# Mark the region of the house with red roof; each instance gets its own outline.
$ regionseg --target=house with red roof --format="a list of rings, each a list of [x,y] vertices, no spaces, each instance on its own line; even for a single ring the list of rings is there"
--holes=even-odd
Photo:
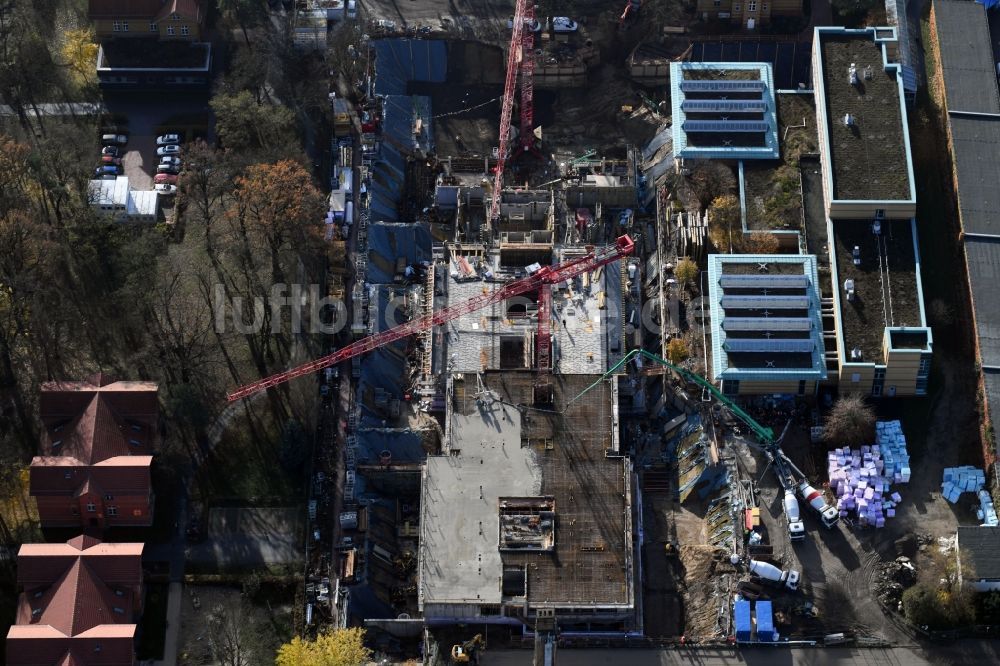
[[[7,666],[132,666],[135,662],[134,643],[138,620],[142,609],[142,570],[141,559],[144,545],[139,543],[104,543],[92,537],[78,536],[64,544],[22,544],[18,554],[17,578],[20,590],[16,620],[7,633],[6,658]]]
[[[85,381],[51,382],[41,385],[40,416],[43,425],[39,453],[30,464],[30,494],[35,498],[42,527],[77,527],[99,529],[117,525],[148,526],[152,524],[154,503],[151,476],[151,465],[158,438],[158,386],[152,382],[111,381],[101,374]]]
[[[94,26],[98,39],[152,37],[162,40],[199,41],[206,16],[205,0],[89,0],[88,15]]]

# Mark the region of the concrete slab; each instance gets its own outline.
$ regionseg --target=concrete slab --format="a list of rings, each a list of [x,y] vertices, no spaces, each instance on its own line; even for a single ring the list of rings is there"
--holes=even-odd
[[[424,604],[441,603],[499,604],[501,600],[502,561],[498,545],[499,522],[498,498],[502,496],[536,496],[540,494],[542,481],[541,469],[533,451],[521,445],[521,416],[515,408],[498,402],[482,406],[479,414],[470,416],[454,413],[451,425],[453,455],[429,456],[423,485],[420,565],[421,597]]]

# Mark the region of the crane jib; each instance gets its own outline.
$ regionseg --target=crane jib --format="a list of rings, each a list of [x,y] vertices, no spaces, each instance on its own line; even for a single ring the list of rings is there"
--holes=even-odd
[[[634,249],[634,242],[628,235],[622,235],[613,245],[591,250],[584,256],[550,267],[545,267],[529,276],[505,284],[491,294],[484,294],[463,302],[420,317],[377,334],[363,338],[333,353],[284,372],[273,375],[242,387],[227,395],[227,401],[232,402],[288,381],[326,368],[395,341],[451,321],[463,315],[528,292],[536,291],[544,285],[558,283],[605,265],[631,253]]]

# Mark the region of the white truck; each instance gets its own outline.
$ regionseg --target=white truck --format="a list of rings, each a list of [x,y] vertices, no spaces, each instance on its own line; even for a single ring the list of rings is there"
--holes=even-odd
[[[787,526],[789,538],[793,542],[803,541],[805,538],[805,532],[804,525],[801,519],[798,502],[793,489],[787,486],[784,490],[783,508]]]
[[[801,497],[817,512],[824,527],[831,530],[839,521],[839,513],[837,509],[826,501],[824,495],[811,486],[808,480],[804,479],[800,482],[799,489]]]
[[[765,583],[777,587],[783,586],[791,591],[797,591],[800,579],[800,573],[795,570],[784,571],[769,563],[751,559],[749,563],[749,572]]]

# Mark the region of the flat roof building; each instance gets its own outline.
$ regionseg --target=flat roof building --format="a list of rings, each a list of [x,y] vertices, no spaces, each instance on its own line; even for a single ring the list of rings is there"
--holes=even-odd
[[[709,255],[708,282],[712,329],[712,380],[721,383],[725,393],[784,393],[813,394],[818,381],[826,380],[820,294],[815,257],[811,255]]]
[[[445,450],[442,455],[428,457],[422,483],[419,570],[419,604],[427,622],[485,622],[518,624],[535,616],[538,607],[555,608],[563,630],[582,622],[614,629],[626,628],[634,616],[631,467],[628,458],[617,454],[618,415],[615,385],[604,381],[580,396],[598,377],[594,375],[553,375],[553,406],[544,410],[532,409],[537,374],[530,372],[486,372],[480,375],[454,375],[450,381]]]
[[[731,63],[671,62],[670,79],[673,125],[673,145],[676,158],[729,159],[775,159],[779,157],[779,150],[771,65],[767,63]]]
[[[913,218],[917,207],[907,128],[907,116],[901,66],[890,61],[888,46],[896,44],[894,28],[869,28],[857,30],[834,27],[816,27],[813,45],[813,74],[825,204],[827,215],[832,218],[873,219],[878,216],[893,218]]]
[[[113,180],[91,180],[89,187],[90,202],[93,208],[101,214],[117,221],[130,221],[153,222],[157,221],[158,205],[158,193],[154,191],[138,191],[130,189],[128,176],[119,176]]]

